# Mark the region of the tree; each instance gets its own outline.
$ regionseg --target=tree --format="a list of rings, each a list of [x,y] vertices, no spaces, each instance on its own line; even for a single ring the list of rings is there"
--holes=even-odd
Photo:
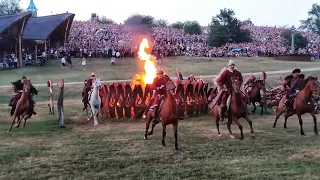
[[[172,24],[172,28],[181,29],[183,29],[184,25],[184,23],[179,21],[177,22]]]
[[[0,16],[5,15],[17,14],[22,12],[23,11],[20,6],[20,0],[0,0]]]
[[[103,17],[98,17],[97,21],[103,24],[117,24],[111,19],[105,17],[107,16],[101,16]]]
[[[167,20],[159,19],[160,20],[155,20],[154,22],[154,26],[157,27],[167,27],[169,23],[168,22]]]
[[[208,40],[208,44],[211,45],[215,46],[220,46],[225,44],[228,42],[240,43],[243,42],[250,42],[251,40],[250,31],[248,30],[240,29],[243,24],[243,23],[235,17],[235,13],[233,10],[229,9],[221,9],[219,14],[212,18],[212,21],[210,27],[210,32]]]
[[[302,20],[300,21],[301,23],[300,29],[304,30],[308,30],[319,35],[320,35],[320,5],[318,4],[313,4],[311,9],[308,12],[309,17],[305,20]]]
[[[186,21],[184,24],[183,28],[185,33],[190,34],[197,34],[197,35],[201,34],[201,28],[200,24],[196,21]]]
[[[147,15],[143,15],[135,14],[127,18],[124,22],[124,24],[135,25],[146,25],[150,27],[152,27],[154,24],[154,17]]]
[[[307,38],[302,35],[301,33],[297,32],[296,32],[294,37],[295,37],[294,43],[295,49],[299,49],[300,48],[302,49],[307,47],[308,43],[308,42]],[[281,34],[282,38],[283,36],[283,41],[284,45],[288,47],[289,48],[291,47],[292,39],[292,34],[290,29],[288,29],[284,30]]]

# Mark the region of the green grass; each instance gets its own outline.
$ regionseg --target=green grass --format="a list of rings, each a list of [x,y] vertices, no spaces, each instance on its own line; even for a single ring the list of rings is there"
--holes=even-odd
[[[71,123],[70,113],[67,119],[67,129],[59,129],[52,119],[43,119],[39,122],[28,122],[26,129],[14,129],[11,134],[0,133],[2,141],[0,148],[0,178],[5,179],[9,178],[18,179],[24,178],[55,179],[110,179],[318,179],[320,167],[320,139],[313,135],[311,119],[304,117],[306,137],[300,136],[298,124],[295,118],[289,119],[287,131],[282,128],[282,119],[276,129],[271,128],[274,115],[262,116],[251,116],[256,134],[254,139],[250,137],[248,125],[245,121],[240,121],[244,125],[245,137],[243,141],[229,139],[225,124],[221,126],[223,137],[217,138],[215,126],[210,116],[195,118],[179,122],[179,139],[180,151],[174,151],[172,127],[167,127],[167,147],[161,146],[161,126],[157,125],[154,136],[149,136],[149,140],[143,140],[144,128],[144,122],[140,120],[104,120],[103,124],[96,126],[89,124],[83,124],[83,119],[76,123]],[[238,136],[239,130],[232,124],[234,133]],[[39,131],[38,127],[43,127],[45,131]]]
[[[31,78],[33,84],[41,84],[46,83],[47,80],[51,79],[55,85],[57,79],[65,78],[65,82],[83,81],[88,78],[91,72],[95,72],[102,80],[114,80],[131,79],[137,73],[143,71],[143,64],[139,62],[139,60],[127,58],[125,59],[119,59],[114,67],[110,66],[110,59],[91,59],[87,61],[88,66],[86,71],[83,71],[81,67],[81,59],[73,59],[74,67],[67,70],[60,70],[60,60],[50,60],[44,67],[27,67],[20,69],[0,72],[1,82],[0,80],[0,85],[10,85],[10,82],[18,79],[23,75]],[[214,59],[202,58],[180,57],[164,58],[164,64],[159,66],[162,68],[171,76],[175,76],[176,68],[180,68],[183,75],[186,76],[193,72],[196,76],[203,75],[210,75],[219,73],[222,67],[227,66],[228,59]],[[279,69],[286,70],[291,70],[295,66],[302,68],[307,68],[319,66],[320,62],[298,62],[278,61],[267,58],[256,58],[246,59],[239,58],[234,60],[238,68],[243,72],[253,72],[279,70]]]

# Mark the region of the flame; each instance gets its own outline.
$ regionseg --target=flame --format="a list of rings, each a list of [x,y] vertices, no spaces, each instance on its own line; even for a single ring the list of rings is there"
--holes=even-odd
[[[147,39],[145,38],[144,37],[140,45],[138,54],[141,61],[144,61],[145,65],[144,63],[145,76],[143,77],[144,85],[148,84],[152,84],[153,80],[156,76],[156,69],[155,64],[151,55],[144,51],[149,48],[149,44]]]

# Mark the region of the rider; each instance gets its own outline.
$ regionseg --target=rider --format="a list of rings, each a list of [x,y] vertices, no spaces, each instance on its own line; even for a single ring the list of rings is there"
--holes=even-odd
[[[13,83],[12,83],[15,87],[15,93],[17,93],[10,101],[10,102],[9,106],[14,107],[11,110],[11,115],[13,115],[15,110],[15,107],[22,94],[23,88],[23,83],[28,79],[24,76],[21,76],[23,77],[19,80]],[[38,92],[33,85],[32,87],[31,85],[29,98],[30,112],[35,115],[36,115],[36,112],[34,111],[35,101],[33,99],[33,95],[36,94],[36,96]]]
[[[86,81],[85,88],[84,96],[83,97],[82,102],[88,101],[88,94],[91,90],[93,87],[92,88],[93,82],[93,81],[96,77],[96,75],[92,72],[89,79]]]
[[[144,119],[150,108],[154,109],[155,114],[154,115],[155,120],[159,120],[159,108],[161,101],[161,96],[165,95],[166,93],[162,78],[164,78],[164,71],[160,69],[161,70],[157,70],[156,75],[156,76],[153,81],[151,88],[152,86],[152,88],[155,92],[143,116]]]
[[[253,86],[254,86],[254,81],[255,83],[256,77],[252,74],[251,73],[245,84],[244,85],[244,89],[246,94],[248,95],[250,91],[251,91]],[[250,104],[250,98],[246,98],[248,99],[248,104]]]
[[[227,100],[232,91],[232,79],[238,79],[242,85],[243,79],[242,74],[235,68],[235,64],[231,59],[228,64],[228,69],[225,69],[217,79],[216,81],[217,83],[217,88],[218,92],[222,92],[219,105],[220,107],[219,111],[220,119],[222,122],[224,119],[224,113],[226,112],[227,108]]]
[[[299,91],[303,88],[304,84],[299,83],[302,81],[299,81],[298,83],[298,79],[302,78],[303,80],[304,76],[299,74],[301,73],[301,70],[297,68],[296,68],[292,71],[292,75],[287,76],[284,80],[281,86],[281,90],[286,92],[286,100],[284,103],[285,107],[287,108],[291,107],[290,105]]]

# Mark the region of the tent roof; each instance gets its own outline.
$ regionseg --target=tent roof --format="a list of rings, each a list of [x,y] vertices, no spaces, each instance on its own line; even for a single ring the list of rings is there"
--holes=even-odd
[[[75,14],[69,13],[63,13],[65,14],[60,14],[48,16],[36,17],[31,17],[28,21],[24,30],[23,34],[22,39],[29,40],[45,40],[56,30],[62,25],[68,26],[67,25],[69,23],[64,23],[70,19],[68,29],[64,28],[64,31],[67,31],[67,34],[69,34],[70,28]],[[64,33],[66,32],[62,32],[60,33]]]
[[[12,15],[0,16],[0,37],[1,35],[1,34],[11,26],[20,20],[21,20],[26,17],[29,18],[31,17],[32,13],[30,12],[27,12],[19,14],[15,15]]]

